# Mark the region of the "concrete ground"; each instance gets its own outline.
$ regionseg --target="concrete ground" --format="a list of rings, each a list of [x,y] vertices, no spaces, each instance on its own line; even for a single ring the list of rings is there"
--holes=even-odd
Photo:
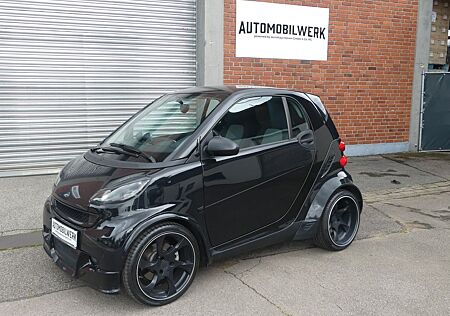
[[[15,313],[20,315],[53,314],[79,315],[88,314],[114,315],[118,314],[193,315],[201,314],[276,315],[332,314],[395,315],[450,315],[450,154],[398,154],[394,155],[351,158],[348,168],[364,194],[365,202],[360,230],[356,241],[343,252],[329,252],[313,247],[309,242],[292,242],[263,249],[211,265],[200,270],[192,286],[182,298],[171,304],[160,308],[148,308],[134,302],[125,295],[108,296],[92,290],[79,281],[74,280],[58,269],[44,253],[37,238],[41,223],[41,208],[46,197],[50,192],[54,176],[41,176],[0,179],[0,285],[0,315]]]

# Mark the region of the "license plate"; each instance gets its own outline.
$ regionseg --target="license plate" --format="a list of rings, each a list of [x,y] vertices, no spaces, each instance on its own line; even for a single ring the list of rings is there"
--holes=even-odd
[[[54,236],[69,246],[75,249],[76,249],[77,245],[77,238],[78,232],[75,230],[65,225],[53,218],[52,219],[52,227],[51,232],[53,236]]]

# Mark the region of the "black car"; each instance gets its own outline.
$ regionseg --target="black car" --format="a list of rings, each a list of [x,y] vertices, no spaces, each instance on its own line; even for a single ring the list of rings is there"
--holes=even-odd
[[[144,304],[161,305],[177,299],[189,288],[200,265],[208,265],[215,260],[284,241],[313,239],[318,246],[330,250],[342,250],[351,244],[358,230],[363,201],[361,194],[344,168],[347,162],[344,152],[345,147],[319,97],[305,93],[272,88],[227,86],[214,88],[195,88],[164,95],[137,113],[96,147],[68,163],[59,174],[43,211],[44,249],[57,265],[73,276],[80,278],[104,293],[117,293],[122,285],[131,297]]]

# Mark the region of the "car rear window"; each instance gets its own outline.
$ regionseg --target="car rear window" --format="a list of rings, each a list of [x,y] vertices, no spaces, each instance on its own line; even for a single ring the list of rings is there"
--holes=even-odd
[[[300,133],[309,129],[310,129],[307,118],[305,112],[303,108],[298,102],[291,98],[286,98],[289,111],[291,120],[292,132],[292,137],[297,137]]]

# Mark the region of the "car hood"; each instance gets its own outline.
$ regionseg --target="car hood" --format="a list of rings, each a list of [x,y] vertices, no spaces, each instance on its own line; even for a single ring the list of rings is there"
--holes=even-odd
[[[140,178],[145,177],[159,170],[155,169],[146,170],[138,169],[120,168],[96,164],[85,159],[83,155],[69,162],[61,171],[53,190],[53,195],[62,202],[72,205],[85,210],[89,207],[89,202],[92,196],[101,189],[107,187],[113,187],[118,185],[122,182],[128,182]]]

